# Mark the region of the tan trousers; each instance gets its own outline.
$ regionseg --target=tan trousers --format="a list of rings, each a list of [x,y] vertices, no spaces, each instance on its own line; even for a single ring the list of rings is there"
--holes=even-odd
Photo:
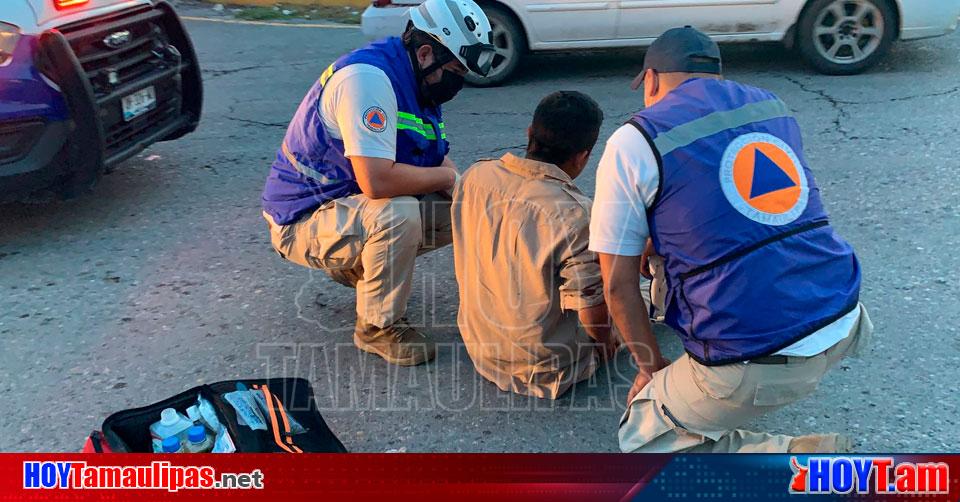
[[[873,329],[866,308],[861,305],[861,315],[849,336],[823,353],[809,358],[791,358],[786,364],[772,365],[741,363],[718,366],[703,366],[685,354],[666,368],[654,374],[653,379],[632,401],[621,420],[619,431],[620,449],[625,452],[662,453],[670,452],[765,453],[786,453],[792,436],[745,431],[738,428],[750,420],[811,395],[825,374],[844,357],[855,355],[866,345]]]
[[[404,315],[411,290],[415,256],[451,244],[450,199],[438,194],[429,194],[418,198],[407,196],[373,200],[362,194],[327,202],[310,215],[288,225],[278,225],[264,212],[270,226],[272,246],[285,259],[310,268],[323,270],[338,283],[357,287],[357,320],[380,327],[389,326]]]

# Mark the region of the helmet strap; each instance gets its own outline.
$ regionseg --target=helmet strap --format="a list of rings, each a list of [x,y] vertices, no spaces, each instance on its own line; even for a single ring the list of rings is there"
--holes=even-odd
[[[427,84],[425,80],[426,76],[431,74],[435,71],[454,59],[454,58],[448,49],[440,51],[436,45],[430,44],[433,50],[435,61],[426,68],[421,68],[417,54],[417,48],[410,43],[407,48],[418,86],[418,100],[423,104],[432,106],[436,106],[428,96],[425,91]]]

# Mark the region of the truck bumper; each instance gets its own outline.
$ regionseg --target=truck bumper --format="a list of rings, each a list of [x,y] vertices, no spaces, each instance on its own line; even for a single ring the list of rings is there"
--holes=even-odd
[[[28,195],[32,192],[50,185],[62,174],[66,164],[65,147],[72,124],[67,120],[44,120],[34,119],[0,121],[0,202],[15,200]]]
[[[92,184],[106,170],[138,153],[154,142],[175,139],[196,129],[202,106],[202,84],[196,54],[179,18],[168,4],[160,2],[151,7],[142,7],[44,32],[35,40],[32,58],[37,78],[56,91],[55,100],[60,101],[65,120],[52,120],[48,110],[32,116],[20,109],[17,115],[5,117],[0,109],[0,134],[8,144],[27,144],[13,139],[20,136],[33,145],[24,151],[10,152],[6,159],[2,154],[4,141],[0,138],[0,187],[6,198],[39,189],[58,179],[81,189]],[[134,118],[124,118],[121,103],[124,96],[154,86],[157,103],[149,112]],[[109,50],[99,41],[116,30],[132,33],[130,46]]]

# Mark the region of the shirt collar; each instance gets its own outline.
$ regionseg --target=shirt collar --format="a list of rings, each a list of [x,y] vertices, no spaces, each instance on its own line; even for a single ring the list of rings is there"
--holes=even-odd
[[[573,180],[569,175],[554,164],[523,158],[517,156],[512,153],[506,153],[500,160],[506,169],[519,175],[526,177],[537,177],[552,178],[567,184],[573,184]]]

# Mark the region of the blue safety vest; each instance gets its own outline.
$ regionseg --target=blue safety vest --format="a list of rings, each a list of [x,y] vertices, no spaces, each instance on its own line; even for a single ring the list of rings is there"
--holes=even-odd
[[[851,311],[858,304],[861,272],[854,250],[831,229],[813,176],[804,158],[800,129],[787,106],[770,92],[733,82],[710,79],[689,79],[657,104],[636,114],[629,122],[642,132],[654,149],[660,165],[660,186],[654,203],[648,211],[651,236],[656,252],[665,258],[667,297],[666,323],[679,332],[688,355],[704,365],[726,364],[771,355],[824,327]]]
[[[345,157],[343,141],[329,136],[325,130],[320,110],[321,96],[324,85],[337,70],[352,64],[368,64],[381,69],[389,78],[396,96],[399,112],[397,117],[386,117],[380,108],[372,107],[356,118],[374,130],[385,129],[389,120],[396,120],[397,130],[396,162],[425,167],[439,166],[449,150],[440,108],[421,106],[417,98],[418,86],[407,51],[399,38],[391,37],[370,44],[343,56],[326,69],[301,103],[288,128],[265,185],[262,196],[262,208],[278,224],[283,225],[291,223],[314,210],[326,201],[361,193],[350,161]]]

